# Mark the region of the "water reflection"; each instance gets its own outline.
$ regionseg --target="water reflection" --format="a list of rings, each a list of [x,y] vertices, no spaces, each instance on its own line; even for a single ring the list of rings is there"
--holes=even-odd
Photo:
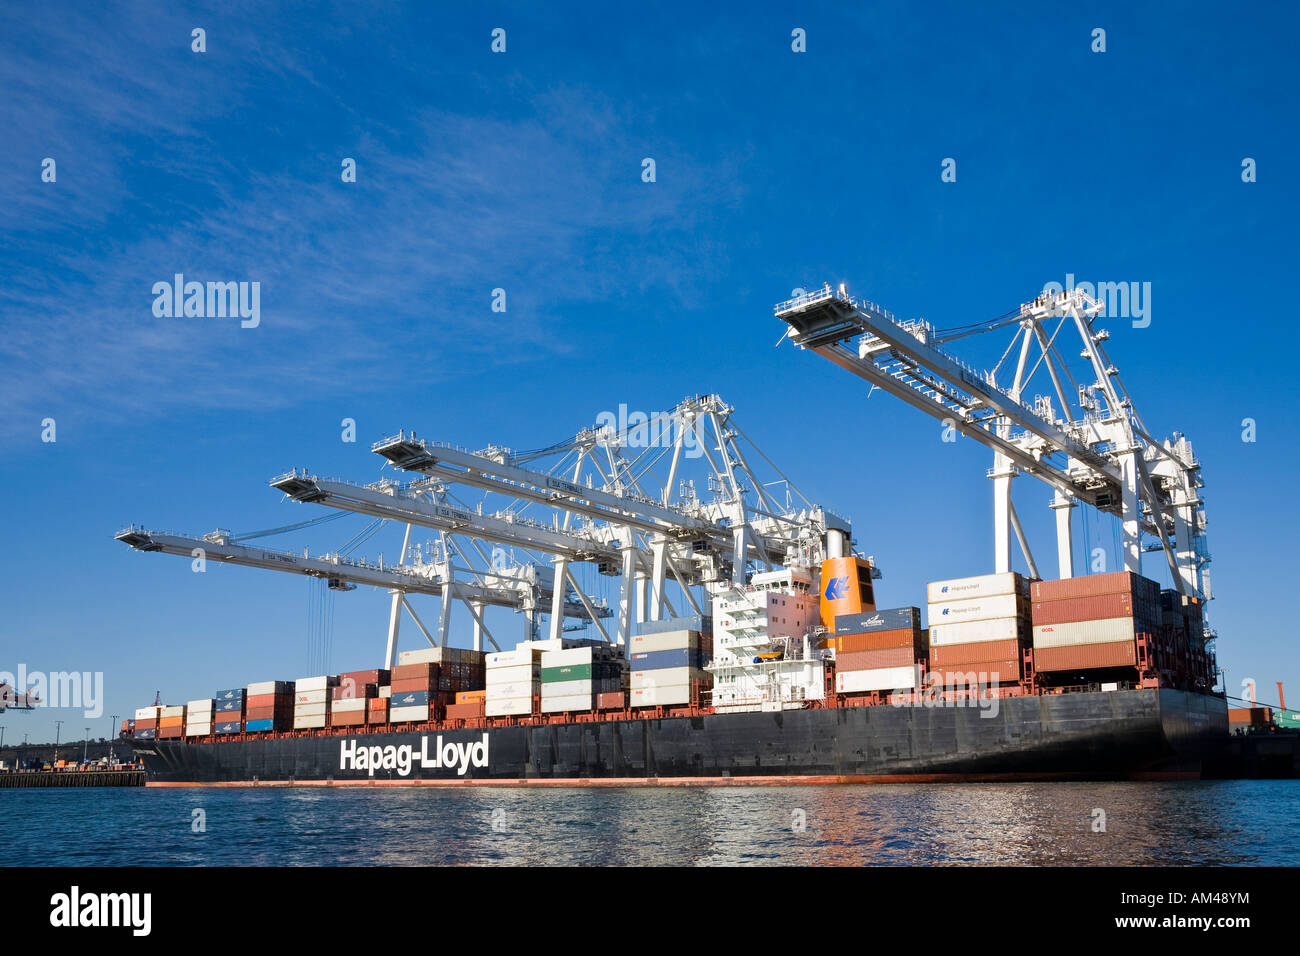
[[[326,789],[11,790],[0,796],[0,838],[11,851],[6,858],[30,863],[232,865],[701,865],[1087,865],[1300,864],[1300,785],[1292,781],[1226,781],[1194,783],[1070,783],[642,789],[426,788]],[[194,808],[205,810],[205,830],[196,834],[192,827]]]

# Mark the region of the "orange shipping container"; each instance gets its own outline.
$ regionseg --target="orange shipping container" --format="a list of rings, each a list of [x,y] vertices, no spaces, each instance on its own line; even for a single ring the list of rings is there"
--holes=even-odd
[[[418,663],[397,666],[391,670],[391,680],[394,685],[399,681],[420,678],[427,680],[437,677],[437,665],[430,663]]]
[[[937,675],[940,683],[944,686],[964,685],[972,681],[992,683],[1014,683],[1020,680],[1022,663],[1019,659],[1010,659],[1005,661],[977,663],[963,666],[951,666],[930,671],[930,675]]]
[[[480,703],[486,701],[486,690],[459,691],[455,697],[455,704]]]
[[[329,718],[329,726],[353,726],[365,724],[366,713],[363,711],[349,711],[347,712],[332,712]]]
[[[418,692],[422,691],[429,692],[436,691],[436,684],[427,678],[415,678],[411,679],[394,680],[391,686],[391,693],[395,695],[413,691]]]
[[[1018,640],[1011,640],[979,642],[964,644],[934,646],[930,648],[929,656],[932,669],[937,669],[944,666],[961,666],[991,661],[1003,661],[1021,656],[1022,646]]]
[[[836,671],[866,670],[909,666],[915,663],[917,654],[912,646],[905,646],[839,654],[836,663]]]
[[[1114,667],[1136,667],[1136,646],[1133,640],[1034,649],[1034,665],[1036,670],[1044,673]]]
[[[475,719],[484,716],[485,706],[484,702],[472,702],[474,703],[451,704],[446,707],[446,719]]]
[[[158,727],[163,728],[179,727],[183,725],[184,719],[182,716],[176,716],[174,717],[163,717]]]
[[[924,644],[919,631],[911,628],[899,629],[858,634],[841,635],[837,640],[837,654],[845,654],[904,647],[923,652]]]

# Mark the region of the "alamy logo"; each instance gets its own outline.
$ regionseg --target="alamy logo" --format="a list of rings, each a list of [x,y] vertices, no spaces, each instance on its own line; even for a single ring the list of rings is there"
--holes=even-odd
[[[487,768],[489,752],[489,736],[485,732],[479,742],[445,742],[440,734],[436,739],[430,756],[428,736],[422,736],[418,754],[413,745],[359,746],[357,740],[341,741],[340,770],[367,771],[372,778],[376,770],[391,769],[403,777],[408,776],[417,759],[422,769],[456,769],[458,775],[465,775],[469,767]]]
[[[1042,291],[1050,295],[1077,290],[1101,303],[1104,307],[1103,316],[1115,318],[1132,318],[1133,328],[1145,328],[1151,324],[1151,282],[1084,282],[1076,283],[1074,273],[1066,274],[1066,283],[1047,282]]]
[[[58,928],[97,927],[130,927],[136,937],[149,936],[151,929],[151,893],[82,893],[77,885],[73,885],[68,893],[56,893],[51,898],[50,926]]]
[[[160,281],[153,284],[151,293],[155,296],[152,313],[157,317],[240,318],[241,328],[256,328],[260,323],[260,281],[201,282],[195,281],[186,282],[182,273],[176,273],[171,283]]]
[[[598,414],[596,420],[596,430],[625,435],[627,448],[671,448],[680,441],[683,456],[689,458],[699,458],[705,453],[697,428],[693,425],[686,427],[670,413],[660,412],[647,413],[639,411],[629,412],[627,403],[620,403],[617,413],[605,410]]]
[[[20,699],[33,706],[56,708],[80,708],[87,719],[97,719],[103,715],[104,683],[104,672],[51,672],[29,671],[25,663],[19,663],[16,674],[0,670],[0,686],[6,687],[5,698],[13,697],[15,705]]]

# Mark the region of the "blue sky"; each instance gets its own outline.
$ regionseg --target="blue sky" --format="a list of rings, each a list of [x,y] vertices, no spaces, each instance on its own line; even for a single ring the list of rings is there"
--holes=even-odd
[[[270,12],[256,5],[9,3],[0,14],[0,324],[0,472],[7,508],[0,669],[105,671],[107,715],[243,683],[306,673],[309,583],[240,568],[192,576],[185,561],[133,553],[111,538],[126,523],[189,531],[259,529],[312,517],[265,486],[293,465],[366,482],[380,475],[367,444],[402,427],[468,446],[537,447],[567,436],[619,404],[656,411],[699,391],[723,394],[750,435],[812,496],[851,516],[859,546],[882,565],[881,604],[921,604],[924,581],[991,570],[989,455],[971,441],[943,445],[932,421],[785,343],[771,307],[794,287],[838,281],[903,315],[953,327],[999,314],[1063,279],[1152,282],[1151,326],[1112,321],[1110,350],[1151,430],[1188,434],[1204,466],[1220,659],[1233,689],[1252,676],[1270,701],[1282,679],[1300,701],[1291,576],[1297,427],[1279,400],[1295,379],[1296,326],[1287,311],[1295,257],[1294,6],[1083,4],[1059,13],[1024,4],[749,5],[729,12],[672,3],[656,7],[344,5]],[[262,325],[153,316],[151,286],[179,271],[195,279],[260,281]],[[360,590],[334,599],[334,667],[372,666],[382,652],[387,595]],[[1019,479],[1015,496],[1045,565],[1052,553],[1046,488]],[[4,714],[7,735],[52,736],[54,718],[82,728],[79,713]],[[365,522],[351,518],[285,540],[284,547],[337,548]],[[979,365],[1005,341],[953,347]],[[394,557],[400,544],[387,531],[362,550]],[[1093,521],[1091,546],[1113,546],[1111,526]],[[342,418],[357,420],[358,444],[339,441]],[[507,53],[489,51],[492,28],[507,29]],[[357,159],[357,183],[339,181],[342,158]],[[957,159],[957,182],[940,182],[942,158]],[[207,53],[190,52],[192,28],[206,29]],[[1243,157],[1258,161],[1258,182],[1241,182]],[[1090,52],[1092,28],[1107,30],[1107,52]],[[495,287],[507,289],[508,312],[489,310]],[[790,51],[793,28],[807,30],[807,53]],[[57,443],[39,440],[45,417],[57,420]],[[57,182],[40,181],[43,158],[57,160]],[[657,182],[640,181],[645,156],[656,159]],[[1245,417],[1257,420],[1258,441],[1241,442]]]

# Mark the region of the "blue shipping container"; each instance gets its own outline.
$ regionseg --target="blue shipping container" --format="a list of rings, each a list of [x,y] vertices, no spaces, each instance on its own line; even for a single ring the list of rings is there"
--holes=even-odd
[[[231,712],[238,713],[242,712],[243,708],[243,699],[237,700],[221,700],[216,703],[215,708],[215,712],[220,713],[227,713]]]
[[[215,698],[217,701],[228,700],[243,700],[246,691],[242,688],[235,688],[233,689],[221,690],[216,693]]]
[[[711,634],[713,630],[713,618],[709,615],[690,615],[662,620],[642,622],[636,625],[635,634],[642,635],[664,633],[680,630],[692,630]]]
[[[416,691],[397,694],[392,694],[390,701],[390,707],[425,706],[429,705],[429,693],[426,691]]]
[[[156,729],[142,729],[134,732],[135,739],[146,740],[156,739]]]
[[[247,721],[244,728],[249,732],[270,731],[275,729],[275,722],[272,718],[259,720]]]
[[[237,721],[225,721],[217,724],[215,728],[215,733],[220,734],[239,733],[242,728],[241,722]]]
[[[631,670],[638,671],[660,669],[687,666],[702,667],[704,663],[703,653],[698,649],[683,648],[631,654]]]
[[[920,627],[920,610],[916,607],[904,607],[836,616],[835,621],[835,634],[840,635],[855,634],[900,629]]]

